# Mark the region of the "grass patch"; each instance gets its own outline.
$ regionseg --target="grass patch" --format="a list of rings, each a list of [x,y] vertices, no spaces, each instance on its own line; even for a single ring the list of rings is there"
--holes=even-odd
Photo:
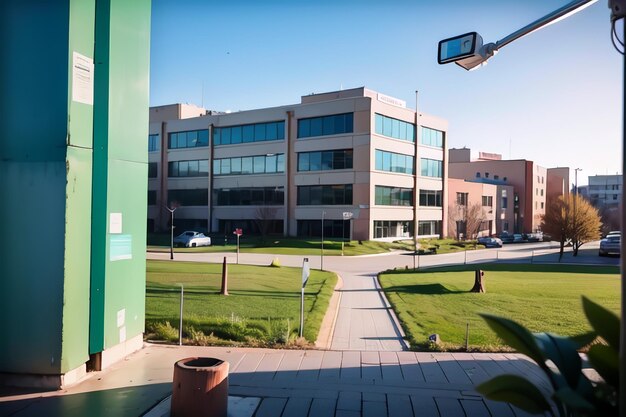
[[[301,268],[228,265],[228,284],[229,296],[220,295],[222,264],[158,261],[148,260],[147,265],[146,320],[147,333],[150,338],[171,341],[173,332],[178,333],[180,285],[184,286],[184,315],[183,336],[192,344],[234,344],[256,346],[269,346],[289,344],[298,335],[300,298]],[[305,319],[304,338],[311,342],[315,340],[338,278],[334,273],[312,270],[305,292]]]
[[[453,350],[464,348],[466,324],[470,325],[469,345],[471,350],[488,351],[508,350],[477,314],[482,312],[494,314],[514,319],[535,332],[542,331],[568,335],[580,334],[591,329],[582,311],[581,298],[583,294],[619,314],[620,304],[620,283],[619,268],[612,266],[605,267],[566,265],[493,264],[472,265],[471,269],[463,265],[430,269],[422,271],[388,271],[380,275],[381,285],[400,320],[412,346],[418,349],[430,348],[427,339],[430,334],[438,333],[444,343],[442,348]],[[473,286],[475,269],[484,269],[487,294],[468,293],[469,289]]]

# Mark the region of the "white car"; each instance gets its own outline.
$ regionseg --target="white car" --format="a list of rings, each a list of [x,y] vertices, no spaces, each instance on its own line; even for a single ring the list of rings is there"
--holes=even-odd
[[[194,231],[186,231],[173,239],[174,246],[181,247],[190,247],[211,246],[211,239],[202,233]]]

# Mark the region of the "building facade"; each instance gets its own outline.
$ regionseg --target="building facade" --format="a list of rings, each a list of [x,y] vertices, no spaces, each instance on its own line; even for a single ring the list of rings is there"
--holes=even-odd
[[[244,233],[310,237],[323,235],[361,240],[410,238],[416,233],[420,237],[442,236],[447,229],[445,184],[447,179],[446,120],[409,110],[403,101],[363,88],[303,96],[299,104],[231,113],[210,112],[194,106],[176,105],[151,108],[149,159],[148,230],[165,230],[169,228],[170,214],[166,207],[177,206],[174,223],[178,230],[193,228],[216,234],[230,235],[235,228],[242,228]]]
[[[565,171],[569,172],[569,168],[546,169],[529,160],[503,160],[500,154],[480,153],[478,159],[472,159],[470,155],[471,149],[450,149],[449,174],[451,178],[457,178],[495,184],[505,186],[512,186],[513,196],[508,189],[502,188],[499,205],[508,208],[511,204],[513,208],[512,218],[499,219],[498,232],[506,231],[510,233],[531,233],[540,229],[542,217],[545,213],[548,200],[564,192],[563,185]]]
[[[588,185],[587,190],[588,194],[588,198],[593,205],[598,208],[607,207],[617,207],[621,202],[621,196],[623,192],[623,175],[596,175],[588,177]]]

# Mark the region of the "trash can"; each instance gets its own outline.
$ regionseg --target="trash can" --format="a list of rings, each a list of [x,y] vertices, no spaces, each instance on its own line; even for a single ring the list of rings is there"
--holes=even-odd
[[[180,360],[176,362],[174,367],[173,388],[171,403],[171,417],[180,417],[197,416],[208,417],[227,417],[228,391],[228,380],[229,366],[228,362],[216,358],[200,357],[193,357]]]

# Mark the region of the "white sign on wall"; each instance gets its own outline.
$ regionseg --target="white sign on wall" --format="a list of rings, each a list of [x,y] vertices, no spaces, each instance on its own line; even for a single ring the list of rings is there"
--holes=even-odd
[[[93,59],[73,51],[72,72],[72,100],[78,102],[90,105],[93,105],[94,75],[94,66]]]
[[[384,102],[384,103],[403,108],[406,108],[406,102],[402,100],[393,97],[378,93],[377,97],[378,101]]]

